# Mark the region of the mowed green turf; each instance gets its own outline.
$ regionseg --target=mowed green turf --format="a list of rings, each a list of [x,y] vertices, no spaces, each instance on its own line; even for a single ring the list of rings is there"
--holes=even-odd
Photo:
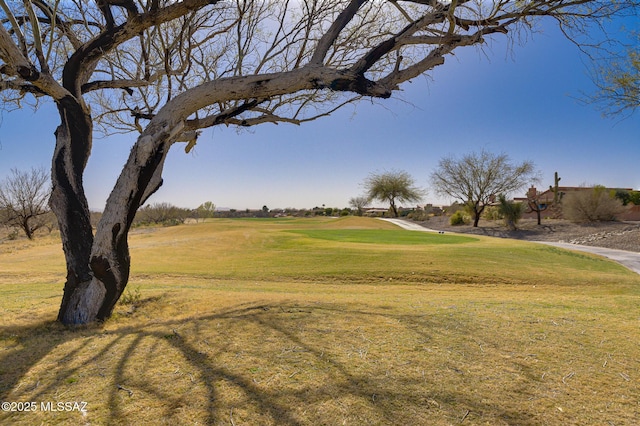
[[[458,244],[468,242],[478,241],[478,238],[467,237],[448,234],[423,233],[419,232],[404,232],[397,230],[349,229],[338,230],[318,229],[310,230],[298,230],[290,232],[302,235],[307,237],[333,241],[375,244],[416,245],[441,244]]]
[[[0,243],[0,400],[38,403],[36,412],[0,412],[0,424],[89,424],[384,425],[407,424],[535,425],[600,424],[633,425],[640,416],[640,344],[637,338],[640,307],[640,277],[617,264],[596,256],[531,243],[482,237],[405,231],[379,219],[345,218],[218,219],[176,227],[135,229],[131,235],[132,277],[125,298],[133,303],[118,305],[113,318],[102,324],[70,330],[54,322],[62,290],[65,268],[59,240],[53,235],[34,242],[18,241]],[[87,402],[87,411],[43,412],[40,403]]]
[[[518,283],[537,282],[538,277],[560,275],[564,278],[557,283],[565,285],[593,280],[593,271],[601,272],[600,279],[605,281],[625,272],[625,268],[601,258],[531,243],[449,234],[442,235],[407,231],[380,220],[348,217],[340,219],[334,219],[220,220],[196,225],[164,229],[132,236],[133,274],[187,274],[215,278],[270,279],[274,278],[322,280],[327,278],[344,279],[348,282],[367,282],[381,278],[428,282],[505,282]]]

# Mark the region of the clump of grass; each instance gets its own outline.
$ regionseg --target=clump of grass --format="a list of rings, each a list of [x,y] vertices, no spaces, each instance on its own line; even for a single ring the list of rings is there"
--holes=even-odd
[[[141,294],[140,289],[141,288],[137,287],[131,291],[128,288],[121,296],[119,302],[123,305],[133,305],[135,306],[141,304]]]

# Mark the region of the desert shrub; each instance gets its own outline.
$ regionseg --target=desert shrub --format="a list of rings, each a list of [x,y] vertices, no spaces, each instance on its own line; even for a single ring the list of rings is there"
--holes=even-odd
[[[502,216],[497,206],[489,206],[487,207],[486,207],[482,215],[482,217],[486,220],[497,220],[502,219]]]
[[[190,216],[194,218],[196,221],[200,220],[204,220],[208,218],[214,218],[216,210],[216,205],[210,201],[206,201],[191,212]]]
[[[450,225],[455,226],[467,224],[470,222],[470,217],[466,214],[465,214],[463,210],[457,210],[450,218]]]
[[[431,215],[434,216],[440,216],[444,214],[444,210],[440,207],[434,206],[429,204],[424,207],[424,211],[427,216]]]
[[[145,206],[138,211],[136,215],[134,225],[144,225],[157,224],[167,226],[171,226],[183,224],[191,212],[187,209],[177,207],[169,203],[153,203],[155,204]]]
[[[503,217],[505,221],[505,225],[510,229],[515,230],[517,223],[521,217],[523,212],[523,203],[516,203],[512,201],[508,201],[504,195],[500,193],[499,198],[499,202],[500,204],[497,210],[498,210],[499,215]]]
[[[407,218],[416,221],[424,221],[428,220],[428,216],[426,211],[424,210],[414,210],[407,215]]]
[[[604,187],[600,186],[566,194],[562,201],[562,205],[564,218],[573,222],[582,223],[587,222],[610,221],[616,220],[616,216],[622,211],[622,201]]]

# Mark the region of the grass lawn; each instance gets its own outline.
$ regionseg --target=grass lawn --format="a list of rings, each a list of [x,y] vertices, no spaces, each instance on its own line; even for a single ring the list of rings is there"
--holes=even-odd
[[[324,425],[635,425],[640,417],[640,276],[599,257],[526,242],[478,237],[410,232],[371,218],[341,218],[233,220],[217,219],[203,223],[156,229],[138,229],[131,235],[132,277],[123,301],[107,323],[69,330],[54,322],[61,296],[65,268],[59,240],[53,235],[33,242],[9,241],[0,244],[0,401],[35,402],[35,411],[0,412],[0,424],[101,424]]]

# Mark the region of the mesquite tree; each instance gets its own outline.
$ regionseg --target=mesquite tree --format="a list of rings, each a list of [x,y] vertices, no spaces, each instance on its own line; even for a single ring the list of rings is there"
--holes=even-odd
[[[388,202],[394,217],[399,217],[397,202],[418,202],[424,195],[424,191],[415,186],[415,181],[411,175],[404,171],[390,171],[392,172],[374,173],[370,174],[364,181],[364,185],[368,200],[376,200]]]
[[[84,323],[109,317],[128,280],[130,265],[127,236],[136,211],[162,183],[162,168],[169,149],[177,142],[185,142],[187,152],[196,144],[199,130],[218,125],[250,126],[270,122],[300,123],[329,114],[342,105],[364,97],[387,98],[404,83],[444,63],[445,57],[463,46],[481,45],[487,37],[535,28],[538,18],[553,17],[567,34],[588,29],[588,24],[633,9],[635,1],[557,0],[450,0],[117,0],[26,0],[18,1],[0,0],[0,87],[4,105],[23,105],[49,99],[57,105],[60,123],[55,132],[50,205],[58,219],[68,272],[58,319],[66,324]],[[93,129],[105,132],[140,132],[111,194],[94,236],[82,179],[91,152]]]
[[[536,180],[534,164],[528,160],[515,165],[506,154],[494,154],[483,150],[478,153],[474,152],[465,155],[460,158],[449,156],[440,160],[437,168],[431,175],[432,184],[438,194],[450,197],[464,204],[465,208],[473,215],[473,226],[477,227],[482,213],[491,202],[495,202],[498,195],[512,193],[525,186],[528,181]]]

